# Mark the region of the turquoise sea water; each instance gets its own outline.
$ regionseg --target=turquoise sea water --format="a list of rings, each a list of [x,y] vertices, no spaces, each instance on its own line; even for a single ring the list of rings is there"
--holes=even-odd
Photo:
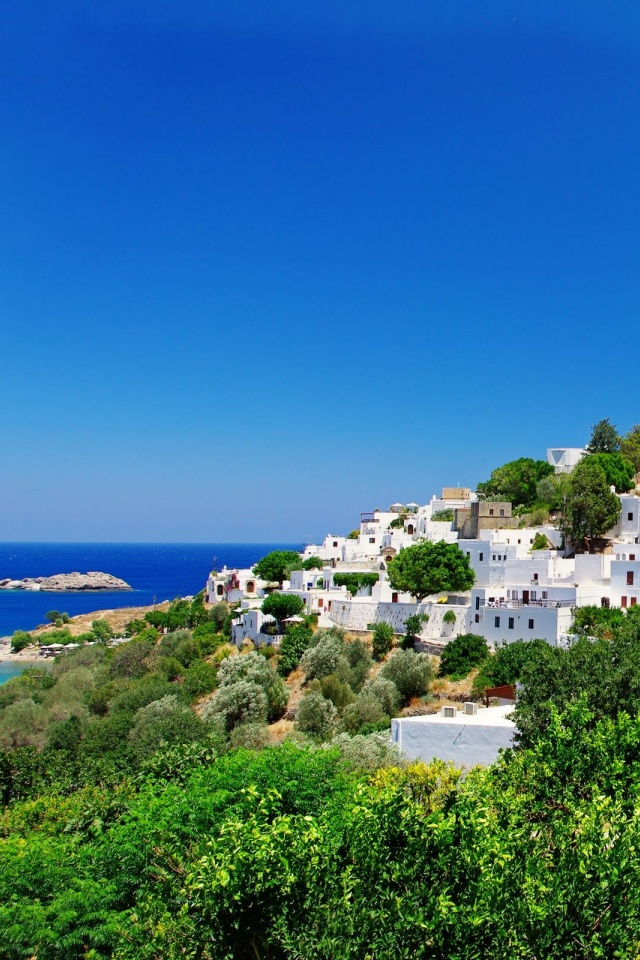
[[[12,663],[0,662],[0,685],[16,676],[20,675],[24,669],[37,664],[26,662],[20,662]],[[36,665],[41,666],[41,664]]]
[[[0,636],[10,636],[16,629],[29,630],[44,622],[46,612],[55,609],[72,615],[102,609],[146,605],[196,593],[203,588],[210,570],[224,566],[241,568],[250,567],[269,551],[275,549],[301,549],[301,544],[210,544],[0,543],[0,579],[17,579],[73,572],[101,571],[123,579],[133,587],[132,591],[76,593],[53,593],[22,591],[0,591]]]

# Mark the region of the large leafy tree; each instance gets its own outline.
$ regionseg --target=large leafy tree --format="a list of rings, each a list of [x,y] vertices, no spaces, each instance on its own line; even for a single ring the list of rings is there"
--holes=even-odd
[[[290,617],[299,615],[305,607],[302,598],[294,594],[288,594],[275,592],[266,597],[262,605],[262,612],[266,614],[274,616],[279,623],[283,620]]]
[[[444,591],[469,590],[473,585],[475,577],[469,563],[469,559],[456,544],[447,544],[443,540],[435,543],[424,541],[401,550],[388,564],[388,577],[393,589],[410,592],[419,602],[429,595]]]
[[[620,451],[623,457],[631,462],[636,472],[640,472],[640,424],[637,424],[622,438],[620,446]]]
[[[594,457],[587,457],[578,464],[572,473],[559,524],[560,530],[579,552],[589,548],[591,540],[601,536],[617,522],[621,510],[619,498],[611,491],[604,471]]]
[[[635,486],[635,470],[632,462],[624,458],[621,453],[598,453],[590,456],[589,459],[597,463],[602,467],[608,484],[615,487],[616,492],[620,493],[629,491]]]
[[[618,434],[616,426],[612,424],[608,418],[598,421],[593,427],[591,437],[586,449],[589,454],[608,453],[614,453],[619,451],[621,439]]]
[[[477,487],[478,494],[482,499],[501,498],[512,503],[514,507],[519,506],[530,507],[537,501],[537,485],[544,478],[554,474],[553,466],[542,460],[535,460],[531,458],[519,458],[493,470],[488,481],[479,483]]]
[[[300,557],[298,553],[294,551],[286,551],[276,550],[269,553],[260,559],[256,564],[253,569],[254,574],[261,579],[270,583],[276,582],[282,584],[289,570],[293,568],[301,566]]]

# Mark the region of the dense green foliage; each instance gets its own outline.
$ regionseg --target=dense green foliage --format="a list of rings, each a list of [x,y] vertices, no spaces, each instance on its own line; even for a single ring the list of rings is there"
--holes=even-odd
[[[370,589],[379,579],[379,574],[375,573],[362,572],[360,573],[336,573],[333,577],[333,583],[337,586],[346,586],[351,596],[355,596],[359,589],[365,587]]]
[[[274,592],[267,596],[264,600],[261,608],[263,613],[274,617],[280,625],[284,619],[295,616],[299,616],[304,609],[304,602],[300,596],[293,594],[287,594],[278,592]]]
[[[314,554],[302,563],[302,569],[309,571],[314,569],[321,570],[326,563],[321,558]]]
[[[437,511],[433,512],[431,516],[431,520],[437,522],[450,522],[454,520],[454,511],[451,507]]]
[[[546,461],[522,457],[493,470],[488,481],[479,483],[477,487],[478,496],[482,499],[504,500],[512,503],[513,507],[520,507],[531,508],[537,501],[537,485],[544,478],[554,474],[554,468]]]
[[[486,641],[483,637],[472,634],[463,634],[454,638],[445,646],[440,657],[439,676],[449,676],[454,679],[465,677],[474,668],[480,665],[489,656],[489,650]]]
[[[302,567],[302,565],[299,554],[294,551],[281,551],[277,550],[271,552],[260,559],[253,569],[254,574],[261,579],[269,583],[277,582],[281,585],[286,578],[288,570]]]
[[[373,631],[372,648],[374,659],[379,660],[383,659],[390,651],[393,644],[394,632],[392,626],[384,622],[376,623]]]
[[[640,472],[640,424],[636,424],[632,428],[621,440],[620,451],[623,457],[631,462],[636,472]]]
[[[443,541],[435,542],[424,541],[401,550],[388,564],[388,573],[389,581],[393,589],[408,592],[419,602],[427,596],[443,591],[462,591],[470,589],[476,579],[468,558],[456,544],[448,544]]]
[[[576,550],[588,549],[592,540],[601,536],[614,526],[618,519],[621,507],[619,499],[610,490],[605,473],[595,457],[589,456],[580,461],[574,469],[570,477],[559,527],[563,534]]]
[[[596,463],[602,468],[608,485],[615,487],[616,492],[620,493],[627,492],[635,486],[635,470],[632,462],[626,459],[619,453],[599,453],[583,458],[581,465],[590,462]]]

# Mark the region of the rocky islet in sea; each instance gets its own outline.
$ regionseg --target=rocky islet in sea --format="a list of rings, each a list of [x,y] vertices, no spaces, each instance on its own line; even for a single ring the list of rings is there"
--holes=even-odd
[[[131,586],[123,580],[109,574],[94,571],[85,573],[76,572],[67,574],[59,574],[48,577],[24,578],[19,580],[5,579],[0,580],[0,590],[20,590],[58,592],[79,591],[107,591],[130,590]]]

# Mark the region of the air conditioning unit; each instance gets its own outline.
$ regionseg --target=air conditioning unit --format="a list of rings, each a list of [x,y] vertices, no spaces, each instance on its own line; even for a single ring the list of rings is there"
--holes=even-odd
[[[464,715],[471,716],[477,715],[478,711],[478,704],[474,702],[463,702],[463,711]]]
[[[441,716],[448,718],[455,718],[457,714],[457,708],[454,706],[446,705],[441,708]]]

